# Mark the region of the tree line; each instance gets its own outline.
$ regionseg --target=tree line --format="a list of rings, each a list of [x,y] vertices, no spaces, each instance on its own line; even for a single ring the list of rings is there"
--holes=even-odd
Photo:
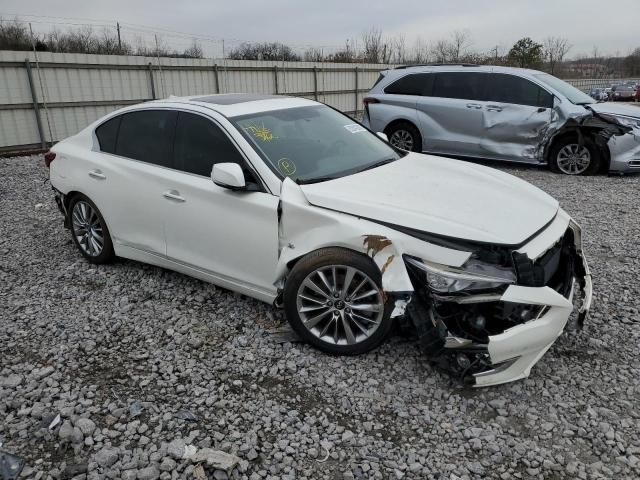
[[[410,46],[404,35],[387,36],[379,28],[371,28],[363,33],[359,38],[346,41],[343,47],[327,50],[313,47],[299,50],[278,42],[243,43],[225,52],[225,58],[237,60],[299,61],[320,62],[402,64],[458,63],[489,64],[541,69],[559,76],[576,76],[603,77],[615,75],[628,76],[640,76],[640,46],[627,55],[603,55],[596,46],[589,54],[576,55],[569,61],[568,55],[572,48],[568,39],[558,36],[549,36],[540,42],[528,37],[520,39],[507,49],[500,46],[484,51],[476,50],[468,32],[461,30],[452,32],[448,37],[429,42],[419,37]],[[0,50],[30,50],[78,53],[137,55],[191,58],[204,58],[204,52],[200,43],[195,39],[188,48],[182,50],[170,49],[160,37],[152,47],[141,43],[135,46],[121,38],[117,33],[107,30],[98,32],[87,26],[75,30],[61,31],[55,29],[47,33],[31,34],[28,26],[17,20],[0,22]]]

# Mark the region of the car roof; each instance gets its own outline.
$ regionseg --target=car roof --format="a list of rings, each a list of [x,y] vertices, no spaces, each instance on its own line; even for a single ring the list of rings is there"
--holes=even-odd
[[[384,72],[388,74],[392,72],[397,73],[399,77],[410,72],[432,72],[443,71],[485,72],[523,74],[528,75],[545,73],[537,70],[513,67],[490,65],[460,64],[431,64],[427,65],[404,66]]]
[[[171,96],[166,99],[156,100],[145,104],[175,104],[190,105],[212,109],[226,117],[234,117],[244,115],[298,107],[320,105],[320,103],[308,99],[278,95],[274,95],[247,93],[227,93],[223,94],[217,94],[181,97]]]

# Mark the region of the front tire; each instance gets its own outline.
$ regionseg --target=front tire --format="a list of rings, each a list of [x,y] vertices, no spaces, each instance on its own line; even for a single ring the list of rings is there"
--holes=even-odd
[[[115,258],[112,242],[109,231],[102,215],[94,203],[87,196],[80,194],[76,194],[70,201],[68,210],[69,214],[69,223],[73,241],[83,257],[93,264],[102,264],[111,262]]]
[[[386,130],[385,133],[389,139],[389,143],[395,147],[407,151],[422,152],[422,138],[418,129],[412,124],[408,122],[401,122],[390,125]]]
[[[556,173],[562,173],[568,175],[592,175],[596,173],[600,170],[601,160],[601,155],[599,149],[592,140],[584,137],[581,145],[578,137],[572,135],[560,139],[554,143],[549,153],[549,165],[551,170]]]
[[[392,325],[390,302],[386,302],[386,297],[381,287],[381,275],[379,270],[369,257],[343,248],[324,248],[311,253],[300,260],[293,268],[287,280],[284,291],[284,307],[288,321],[296,333],[306,342],[327,353],[342,355],[355,355],[364,353],[376,347],[387,337]]]

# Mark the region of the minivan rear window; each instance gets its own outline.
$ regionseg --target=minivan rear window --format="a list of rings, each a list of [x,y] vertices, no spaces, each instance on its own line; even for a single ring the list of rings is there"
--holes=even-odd
[[[418,74],[409,74],[399,79],[388,86],[384,90],[386,94],[411,95],[428,95],[431,89],[431,85],[433,80],[433,75],[428,73],[420,73]]]
[[[432,97],[473,100],[484,100],[486,87],[489,75],[488,73],[450,72],[435,73]]]

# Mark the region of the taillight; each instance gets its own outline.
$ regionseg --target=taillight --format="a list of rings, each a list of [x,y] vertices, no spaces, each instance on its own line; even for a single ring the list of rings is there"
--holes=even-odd
[[[365,107],[369,105],[370,104],[375,104],[380,103],[380,100],[376,98],[370,97],[366,97],[363,99],[363,103]]]
[[[56,155],[54,152],[48,151],[44,154],[44,162],[46,167],[50,167],[50,165],[54,159],[55,159]]]

